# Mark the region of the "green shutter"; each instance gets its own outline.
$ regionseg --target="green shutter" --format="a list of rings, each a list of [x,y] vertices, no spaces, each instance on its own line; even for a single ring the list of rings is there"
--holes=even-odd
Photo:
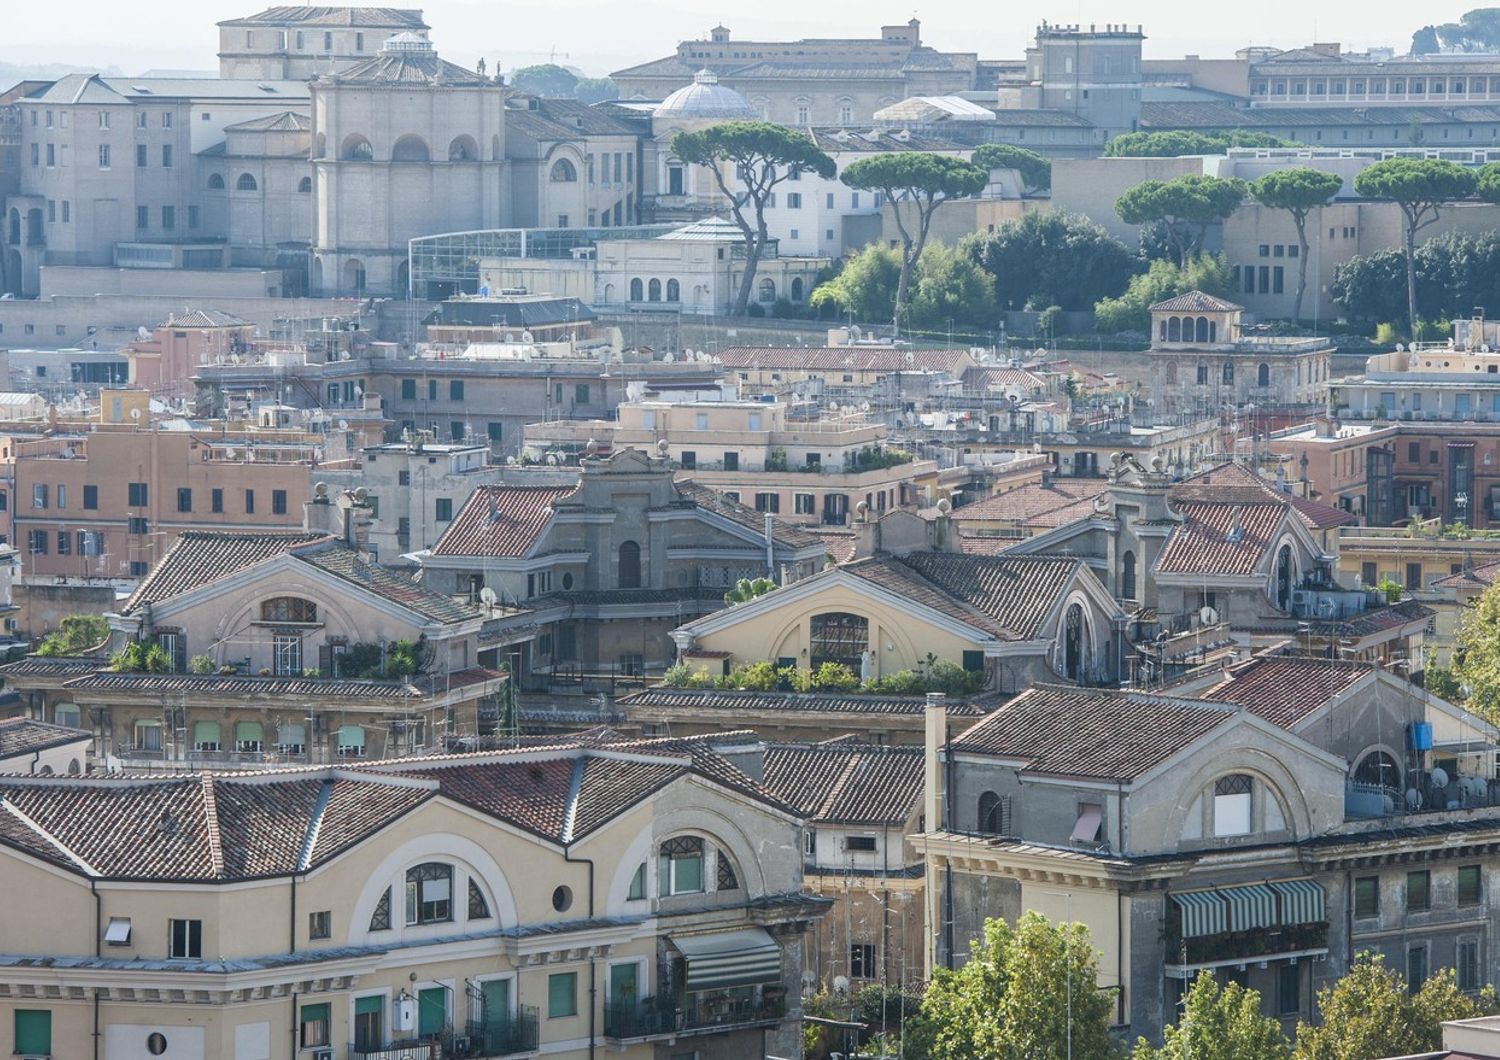
[[[37,1010],[17,1009],[14,1014],[14,1049],[16,1053],[26,1055],[48,1055],[52,1052],[51,1037],[51,1010]]]
[[[363,748],[365,744],[365,731],[363,727],[356,725],[343,725],[338,731],[338,747],[354,747]]]
[[[356,998],[355,1005],[355,1016],[382,1014],[384,1009],[384,998],[379,995],[368,996]]]
[[[444,987],[422,989],[418,993],[418,1036],[424,1038],[441,1034],[446,1029],[447,1017]]]
[[[263,728],[261,723],[257,721],[241,721],[235,723],[234,733],[237,744],[249,742],[260,743],[263,739]]]
[[[485,981],[481,986],[483,1006],[482,1015],[484,1024],[488,1027],[494,1027],[507,1021],[510,1016],[510,981],[505,979]]]
[[[548,982],[548,1018],[555,1018],[572,1016],[577,1014],[576,991],[577,973],[570,972],[550,975]]]
[[[199,721],[194,723],[194,743],[199,745],[204,744],[219,744],[221,739],[221,731],[220,724],[215,721]]]

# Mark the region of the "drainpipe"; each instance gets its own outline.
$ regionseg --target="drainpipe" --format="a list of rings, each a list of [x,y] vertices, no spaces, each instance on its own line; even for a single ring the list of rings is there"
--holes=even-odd
[[[768,512],[764,516],[765,553],[767,577],[774,580],[776,574],[774,556],[774,523],[772,514]]]
[[[597,1022],[597,958],[591,957],[589,961],[589,1038],[588,1053],[590,1060],[596,1056]],[[595,876],[596,868],[594,860],[590,858],[574,858],[571,854],[571,846],[564,846],[564,863],[586,864],[588,868],[588,910],[589,920],[593,919],[595,912]]]
[[[97,889],[97,878],[90,875],[90,888],[95,904],[95,958],[102,957],[102,898]],[[93,1021],[92,1048],[94,1060],[99,1060],[100,1052],[100,990],[96,987],[93,992]]]

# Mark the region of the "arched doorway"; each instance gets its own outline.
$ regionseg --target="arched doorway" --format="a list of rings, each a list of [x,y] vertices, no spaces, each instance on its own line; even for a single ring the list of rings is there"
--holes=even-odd
[[[348,259],[343,268],[343,286],[346,291],[359,295],[364,293],[366,286],[366,272],[362,262],[358,259]]]

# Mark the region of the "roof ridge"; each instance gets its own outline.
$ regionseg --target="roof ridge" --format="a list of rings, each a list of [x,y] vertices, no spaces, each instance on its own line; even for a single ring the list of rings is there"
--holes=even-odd
[[[309,868],[327,808],[330,802],[335,778],[326,776],[321,780],[319,793],[307,825],[297,863],[297,868],[304,871]]]
[[[560,842],[571,843],[574,838],[583,779],[586,766],[592,756],[585,754],[577,754],[573,759],[568,792],[566,798],[563,821],[559,836]]]
[[[224,863],[222,837],[219,824],[214,783],[215,779],[213,773],[201,773],[199,777],[199,789],[203,799],[205,818],[205,830],[212,877],[218,879],[224,877]]]
[[[88,875],[97,877],[103,875],[80,855],[64,844],[55,836],[39,824],[7,798],[0,794],[0,809],[7,811],[29,829],[58,851],[67,859],[84,871]]]

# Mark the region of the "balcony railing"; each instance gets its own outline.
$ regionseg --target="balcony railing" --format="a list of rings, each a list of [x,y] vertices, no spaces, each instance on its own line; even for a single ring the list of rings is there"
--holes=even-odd
[[[376,1045],[370,1044],[351,1044],[349,1048],[349,1060],[443,1060],[443,1047],[440,1041],[433,1039],[412,1039]]]
[[[1175,963],[1185,955],[1187,966],[1196,965],[1270,960],[1280,956],[1326,950],[1328,943],[1328,925],[1325,921],[1238,932],[1227,932],[1179,940],[1168,939],[1167,961]]]
[[[606,1007],[604,1025],[605,1038],[630,1039],[677,1033],[681,1029],[680,1010],[672,1000],[665,998],[647,997],[638,1001],[613,1001]]]
[[[520,1006],[516,1014],[505,1018],[467,1022],[468,1051],[462,1052],[455,1047],[460,1043],[455,1041],[451,1056],[476,1058],[485,1057],[501,1057],[536,1051],[539,1041],[539,1012],[534,1006]]]
[[[723,990],[688,993],[681,1004],[670,999],[649,997],[636,1002],[613,1003],[605,1009],[605,1037],[617,1039],[629,1039],[723,1029],[781,1020],[786,1013],[785,996],[778,988],[735,987]]]

